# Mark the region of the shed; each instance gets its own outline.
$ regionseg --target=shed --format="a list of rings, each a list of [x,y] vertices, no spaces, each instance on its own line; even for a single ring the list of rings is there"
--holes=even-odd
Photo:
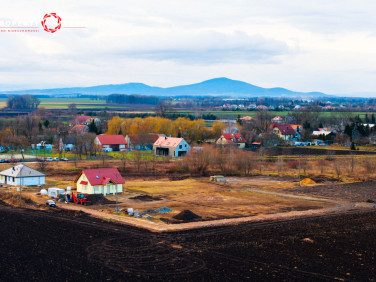
[[[58,198],[59,195],[65,193],[65,189],[63,189],[55,187],[50,187],[52,188],[48,188],[48,195],[49,197]]]

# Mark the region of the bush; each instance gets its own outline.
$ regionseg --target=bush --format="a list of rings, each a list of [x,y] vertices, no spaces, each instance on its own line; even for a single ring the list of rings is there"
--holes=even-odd
[[[291,169],[297,169],[299,166],[299,161],[297,160],[291,160],[293,161],[288,161],[287,163],[287,167]]]

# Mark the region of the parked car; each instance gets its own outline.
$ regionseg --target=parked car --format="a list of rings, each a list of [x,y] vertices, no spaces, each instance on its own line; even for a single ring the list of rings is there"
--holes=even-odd
[[[59,160],[64,161],[69,161],[69,159],[67,158],[62,158]]]
[[[46,161],[52,162],[53,160],[53,158],[52,157],[48,157],[47,156]]]
[[[4,162],[6,163],[10,163],[10,160],[9,159],[5,159]]]
[[[52,200],[47,200],[46,203],[47,206],[52,207],[56,207],[56,203]]]
[[[4,159],[0,159],[0,163],[4,163],[6,161]]]
[[[57,157],[54,157],[53,160],[54,161],[58,161],[61,160]]]

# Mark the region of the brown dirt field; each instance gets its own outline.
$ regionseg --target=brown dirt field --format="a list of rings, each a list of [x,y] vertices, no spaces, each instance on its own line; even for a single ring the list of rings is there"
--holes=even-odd
[[[118,195],[119,205],[120,209],[125,209],[129,207],[143,211],[147,209],[155,209],[166,206],[173,210],[173,212],[163,214],[153,215],[157,220],[162,218],[172,220],[172,217],[184,210],[190,210],[201,217],[205,220],[251,216],[263,214],[269,214],[287,211],[297,211],[311,209],[317,209],[330,206],[328,203],[298,199],[287,198],[279,196],[262,194],[243,187],[250,183],[255,183],[258,181],[248,178],[243,182],[238,178],[229,178],[229,184],[226,185],[210,183],[207,177],[197,179],[188,179],[176,181],[170,181],[169,179],[157,180],[150,180],[146,181],[139,179],[126,182],[124,195]],[[257,185],[261,186],[270,185],[293,187],[297,185],[286,181],[277,181],[265,179]],[[129,198],[146,195],[162,199],[153,201],[145,201]],[[94,205],[89,208],[96,209],[104,209],[112,212],[115,205]],[[111,195],[106,197],[112,201],[117,200],[115,196]],[[258,178],[259,183],[262,179]]]
[[[352,201],[359,201],[364,202],[370,200],[376,202],[376,182],[354,182],[356,183],[351,183],[331,185],[322,185],[306,187],[299,187],[288,189],[287,188],[286,192],[290,192],[308,194],[318,196],[328,197],[333,198],[340,199],[344,199]]]

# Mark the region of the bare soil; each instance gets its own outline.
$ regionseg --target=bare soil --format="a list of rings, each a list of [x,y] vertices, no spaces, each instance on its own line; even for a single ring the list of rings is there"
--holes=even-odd
[[[260,281],[375,281],[376,263],[376,240],[372,239],[376,231],[376,211],[355,212],[311,218],[263,223],[250,223],[234,226],[201,229],[170,233],[155,233],[127,226],[117,225],[89,217],[84,214],[78,214],[74,217],[56,212],[25,210],[0,205],[1,230],[0,235],[0,280],[5,281],[159,281],[239,281],[247,280]]]
[[[356,182],[352,183],[329,185],[323,185],[303,187],[297,187],[285,190],[286,192],[290,192],[306,194],[334,198],[338,199],[342,199],[359,202],[374,201],[376,202],[376,182]]]

